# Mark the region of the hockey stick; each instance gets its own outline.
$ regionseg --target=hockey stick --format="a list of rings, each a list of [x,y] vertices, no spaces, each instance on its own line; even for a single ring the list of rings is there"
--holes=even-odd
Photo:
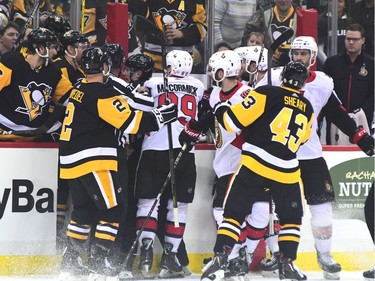
[[[162,187],[159,192],[150,209],[141,227],[137,232],[137,236],[133,242],[128,254],[127,255],[125,260],[125,264],[127,267],[130,258],[133,254],[135,250],[138,241],[146,225],[150,218],[152,213],[156,206],[159,200],[166,188],[168,184],[171,179],[171,171],[170,171],[167,176],[166,180],[164,182]],[[180,160],[187,147],[187,146],[186,142],[181,149],[175,160],[173,164],[175,168]]]
[[[139,39],[144,43],[146,36],[152,36],[158,39],[158,40],[161,45],[162,56],[163,74],[163,83],[164,91],[166,95],[166,100],[168,104],[171,102],[169,95],[168,84],[168,72],[166,62],[166,40],[163,31],[159,28],[152,22],[142,16],[136,15],[134,18],[135,32]],[[175,172],[174,167],[173,144],[171,124],[169,122],[167,125],[168,138],[170,167],[171,177],[171,184],[173,204],[174,214],[174,223],[175,227],[179,227],[178,214],[177,200],[176,191]]]
[[[20,31],[18,36],[14,45],[17,46],[25,34],[26,30],[30,24],[36,13],[39,8],[41,0],[35,0],[33,7],[30,14],[27,19],[24,25]]]
[[[85,17],[85,12],[86,0],[82,0],[81,11],[81,28],[80,28],[82,33],[84,33],[84,29]]]
[[[279,36],[270,46],[270,50],[268,53],[268,64],[267,69],[268,67],[267,76],[268,85],[272,85],[271,76],[271,64],[273,55],[276,49],[280,46],[286,41],[290,39],[294,34],[294,32],[292,29],[288,29]]]

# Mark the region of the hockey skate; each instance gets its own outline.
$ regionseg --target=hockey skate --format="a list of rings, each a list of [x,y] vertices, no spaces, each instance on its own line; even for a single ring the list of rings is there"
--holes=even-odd
[[[317,253],[317,259],[319,267],[323,270],[323,275],[325,279],[334,280],[339,280],[340,278],[341,265],[334,260],[332,256],[329,252],[325,253]]]
[[[161,270],[159,276],[161,278],[172,278],[183,277],[184,273],[182,267],[179,262],[176,256],[176,253],[172,252],[173,245],[171,243],[165,242],[164,244],[164,248],[161,260],[160,265]]]
[[[244,276],[246,275],[248,271],[248,267],[247,254],[246,247],[244,247],[239,250],[239,256],[235,258],[228,261],[227,263],[227,267],[225,273],[225,278],[233,277],[230,279],[240,281],[244,280]]]
[[[226,269],[227,271],[227,264],[228,256],[231,250],[231,248],[224,246],[224,251],[220,253],[216,253],[212,260],[207,264],[204,266],[203,271],[204,272],[201,277],[201,281],[219,281],[224,280]]]
[[[103,281],[118,280],[117,275],[118,271],[111,263],[108,258],[109,254],[109,249],[101,245],[97,244],[92,246],[91,256],[89,260],[89,266],[90,274],[87,281]]]
[[[261,263],[261,275],[264,277],[268,277],[273,278],[278,277],[279,274],[278,269],[278,257],[279,253],[277,252],[276,251],[270,258],[270,259],[263,260]]]
[[[292,260],[287,258],[283,258],[281,257],[278,263],[279,271],[279,279],[282,280],[307,280],[307,278],[305,274],[304,275],[297,266],[293,264]]]
[[[140,254],[140,259],[138,267],[141,273],[144,278],[152,278],[151,271],[153,260],[153,243],[154,241],[150,238],[145,238],[141,240],[143,241],[142,242]]]
[[[88,265],[84,264],[77,247],[68,237],[68,244],[65,248],[62,258],[60,270],[59,281],[75,281],[86,280],[89,274],[89,270]]]
[[[375,268],[373,268],[364,272],[363,273],[363,277],[367,280],[371,280],[375,279]]]

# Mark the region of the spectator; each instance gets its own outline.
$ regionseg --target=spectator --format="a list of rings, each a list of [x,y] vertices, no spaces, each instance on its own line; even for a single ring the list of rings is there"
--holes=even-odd
[[[13,3],[12,0],[1,0],[0,3],[0,30],[4,29],[7,25],[10,17],[10,13],[13,7]]]
[[[263,32],[253,31],[251,32],[250,33],[246,43],[246,46],[259,46],[263,45],[265,40]]]
[[[364,34],[364,30],[362,26],[358,24],[352,24],[347,27],[345,41],[346,52],[338,55],[327,58],[327,59],[324,65],[324,72],[333,78],[335,92],[341,101],[347,112],[352,113],[361,108],[364,112],[367,120],[365,120],[367,128],[371,128],[371,124],[374,110],[374,59],[363,53],[362,48],[365,41]],[[333,143],[334,139],[330,139],[330,134],[328,130],[327,137],[327,144]],[[329,131],[331,120],[327,117],[327,128]]]
[[[295,7],[292,3],[292,0],[275,0],[275,6],[266,8],[265,10],[261,8],[252,16],[246,24],[242,40],[242,45],[246,47],[249,34],[253,31],[257,31],[262,30],[266,35],[266,47],[269,47],[275,39],[279,37],[281,33],[285,32],[288,29],[292,29],[296,34],[297,22],[297,17]],[[285,65],[289,60],[289,54],[290,44],[294,38],[294,37],[283,43],[274,54],[272,64],[274,66]]]
[[[352,17],[355,21],[363,26],[365,31],[365,38],[366,38],[364,46],[364,52],[374,58],[374,0],[363,0],[356,3],[352,4],[351,9],[351,13]]]
[[[230,50],[232,50],[231,46],[226,42],[221,42],[217,44],[214,47],[214,53],[221,51]]]
[[[347,26],[353,22],[350,16],[349,10],[350,6],[348,0],[337,0],[337,13],[338,17],[337,24],[337,53],[340,54],[345,51],[345,35]],[[320,50],[323,50],[324,54],[324,61],[327,56],[328,52],[327,48],[328,40],[331,40],[332,35],[331,31],[328,31],[328,22],[332,20],[331,14],[327,11],[319,15],[318,22],[318,46]]]
[[[255,0],[229,1],[231,0],[216,0],[214,6],[215,4],[214,31],[214,43],[215,45],[221,42],[226,42],[230,45],[232,49],[239,47],[241,44],[241,40],[243,33],[245,25],[251,15],[255,13],[256,9],[257,1]]]
[[[206,36],[207,25],[206,22],[206,12],[203,0],[198,0],[186,1],[182,0],[168,1],[162,1],[147,0],[141,1],[134,0],[129,3],[129,8],[132,13],[144,16],[156,25],[160,30],[164,31],[166,42],[166,51],[167,53],[175,49],[184,50],[192,54],[194,47],[200,43]],[[160,39],[155,37],[147,33],[143,48],[143,52],[154,60],[155,66],[155,70],[161,71],[163,69],[161,53],[161,44]]]
[[[18,25],[13,22],[9,21],[5,28],[4,29],[0,29],[0,57],[4,54],[13,50],[14,47],[17,39],[19,35],[19,29]]]

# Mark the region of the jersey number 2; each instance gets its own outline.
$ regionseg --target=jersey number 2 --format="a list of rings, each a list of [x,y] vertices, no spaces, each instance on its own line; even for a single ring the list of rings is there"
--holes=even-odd
[[[66,111],[66,114],[61,131],[60,138],[60,140],[67,141],[69,141],[70,140],[72,128],[68,127],[72,124],[75,108],[73,103],[68,103]]]

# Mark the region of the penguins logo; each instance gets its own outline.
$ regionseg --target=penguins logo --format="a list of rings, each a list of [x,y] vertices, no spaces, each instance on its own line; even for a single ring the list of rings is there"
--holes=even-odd
[[[18,86],[25,105],[25,107],[18,107],[15,111],[29,116],[29,121],[33,120],[38,116],[42,114],[43,109],[48,103],[51,98],[50,95],[52,91],[51,87],[43,83],[37,85],[34,81],[29,83],[26,87],[22,86]]]
[[[186,26],[188,24],[182,20],[185,20],[186,14],[180,11],[174,10],[166,10],[166,8],[162,8],[156,12],[151,13],[153,14],[154,20],[157,26],[162,30],[163,30],[163,26],[167,24],[171,25],[172,27],[176,29],[180,29]]]

